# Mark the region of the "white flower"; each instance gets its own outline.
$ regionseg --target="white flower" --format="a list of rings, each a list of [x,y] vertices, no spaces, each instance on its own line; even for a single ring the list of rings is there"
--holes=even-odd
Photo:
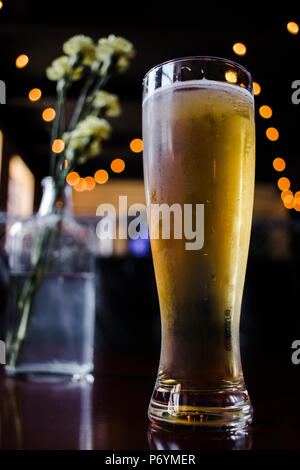
[[[96,53],[95,55],[96,47],[93,41],[90,37],[83,35],[76,35],[71,38],[63,44],[63,49],[64,53],[70,56],[79,52],[81,53],[83,57],[82,62],[87,65],[91,64],[96,58]]]
[[[49,80],[56,81],[60,79],[69,75],[70,75],[71,71],[69,59],[69,57],[65,56],[61,56],[53,61],[51,65],[51,66],[46,69],[46,74]],[[78,80],[82,77],[81,76],[83,68],[81,67],[77,67],[77,68],[73,70],[71,78],[72,81]]]
[[[133,58],[135,54],[135,51],[132,43],[124,38],[116,36],[112,34],[107,38],[103,38],[99,39],[98,44],[96,48],[96,55],[99,60],[105,62],[109,56],[115,56],[116,60],[116,68],[118,72],[123,72],[128,69],[129,63],[129,59]]]
[[[117,95],[109,93],[105,91],[101,90],[96,92],[93,102],[93,106],[96,108],[104,109],[105,114],[109,117],[115,117],[120,115],[121,111],[121,109]]]

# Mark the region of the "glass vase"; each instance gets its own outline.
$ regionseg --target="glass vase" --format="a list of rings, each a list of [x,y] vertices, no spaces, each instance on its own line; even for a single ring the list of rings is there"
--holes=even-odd
[[[6,372],[11,375],[20,374],[35,374],[68,376],[80,378],[93,371],[93,357],[95,310],[95,280],[94,259],[92,251],[93,237],[91,231],[77,223],[73,216],[71,202],[71,187],[66,187],[61,198],[56,198],[54,182],[50,176],[43,180],[44,191],[39,211],[36,215],[24,221],[18,221],[11,227],[8,240],[10,279],[8,300],[6,338],[7,357]]]

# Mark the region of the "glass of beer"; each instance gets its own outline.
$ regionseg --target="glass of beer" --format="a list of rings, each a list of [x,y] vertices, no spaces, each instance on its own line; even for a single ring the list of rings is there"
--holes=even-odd
[[[240,314],[248,253],[252,218],[255,166],[255,138],[254,105],[251,76],[245,68],[229,60],[211,57],[188,57],[169,61],[152,68],[144,78],[143,109],[144,173],[151,246],[160,305],[162,334],[160,362],[157,378],[148,411],[150,420],[158,425],[237,430],[245,428],[252,420],[253,411],[244,380],[240,356],[239,329]]]

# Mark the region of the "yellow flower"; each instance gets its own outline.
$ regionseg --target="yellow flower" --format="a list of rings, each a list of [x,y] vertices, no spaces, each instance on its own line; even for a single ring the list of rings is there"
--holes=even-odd
[[[83,57],[82,62],[87,65],[90,65],[94,61],[96,57],[95,53],[96,49],[94,42],[90,37],[83,35],[76,35],[71,38],[63,44],[63,49],[64,53],[70,56],[79,52],[81,53]]]
[[[63,134],[63,138],[65,145],[65,155],[68,160],[72,160],[75,152],[80,153],[79,159],[79,163],[84,163],[88,157],[90,158],[99,154],[101,150],[101,141],[109,138],[111,129],[110,123],[104,119],[99,118],[95,116],[87,116],[85,119],[79,122],[74,130]]]
[[[135,54],[135,51],[132,43],[124,38],[115,36],[111,34],[107,38],[103,38],[99,39],[98,44],[96,48],[96,55],[99,60],[105,62],[110,55],[114,55],[116,58],[116,68],[118,72],[123,72],[128,69],[129,63],[129,59],[133,58]]]
[[[84,163],[89,159],[99,155],[101,152],[101,145],[100,141],[96,140],[94,140],[86,149],[79,158],[78,161],[78,163],[82,164]]]
[[[93,135],[97,139],[101,140],[103,139],[105,140],[109,138],[111,130],[111,126],[106,119],[96,117],[96,116],[89,115],[83,120],[78,123],[75,129],[79,133],[84,136],[88,136]]]
[[[121,109],[117,95],[112,94],[102,90],[96,92],[93,102],[93,106],[96,108],[104,108],[104,110],[105,114],[109,117],[115,117],[120,115],[121,111]]]
[[[46,69],[46,74],[49,80],[56,81],[64,77],[68,76],[71,72],[69,60],[69,57],[65,56],[61,56],[53,61],[51,65],[51,66]],[[72,73],[71,80],[75,81],[80,79],[81,77],[82,72],[83,68],[81,67],[77,67]]]

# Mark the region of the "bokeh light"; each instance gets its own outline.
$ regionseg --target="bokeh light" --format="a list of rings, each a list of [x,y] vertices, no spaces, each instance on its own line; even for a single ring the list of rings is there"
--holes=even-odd
[[[287,24],[287,29],[290,33],[296,35],[294,34],[298,34],[299,30],[299,25],[295,22],[292,21]]]
[[[56,113],[54,109],[55,108],[47,107],[49,108],[45,108],[42,113],[42,117],[44,121],[49,122],[55,119]]]
[[[237,81],[237,73],[234,71],[230,70],[225,72],[225,78],[227,82],[232,83],[236,83]]]
[[[130,148],[132,152],[138,153],[142,152],[143,148],[143,143],[142,139],[138,138],[134,138],[130,143]]]
[[[288,209],[292,209],[294,206],[294,200],[293,196],[287,196],[284,200],[283,202],[284,206]]]
[[[4,2],[0,1],[0,9],[4,8],[3,7],[3,3]]]
[[[241,56],[245,55],[247,50],[245,45],[242,43],[238,42],[233,45],[233,50],[237,55]]]
[[[291,190],[287,189],[285,190],[283,190],[281,194],[281,198],[283,202],[287,197],[292,196],[293,198],[293,194]]]
[[[270,106],[266,105],[262,105],[259,109],[259,112],[260,116],[266,119],[269,119],[272,115],[272,110]]]
[[[77,172],[73,171],[67,174],[66,180],[69,185],[74,186],[79,183],[80,178],[80,176]]]
[[[84,178],[84,179],[86,183],[86,188],[84,188],[88,191],[92,191],[95,188],[96,184],[95,180],[92,176],[88,176]]]
[[[73,186],[74,190],[78,192],[82,192],[86,189],[87,185],[87,184],[84,178],[80,177],[78,182],[77,184]]]
[[[281,177],[278,181],[278,185],[279,189],[283,190],[282,191],[290,188],[290,180],[286,177]]]
[[[97,183],[99,184],[103,184],[107,182],[109,178],[109,176],[106,170],[100,169],[94,174],[94,178]]]
[[[279,137],[279,131],[274,127],[270,127],[266,130],[266,134],[267,138],[271,141],[277,141]]]
[[[37,101],[41,98],[42,94],[41,90],[38,88],[34,88],[29,91],[28,96],[31,102],[32,101]]]
[[[16,67],[19,68],[23,68],[27,65],[29,61],[29,57],[26,54],[22,54],[18,56],[16,60]]]
[[[273,160],[273,166],[276,171],[283,171],[286,167],[286,165],[285,160],[279,157],[278,157]]]
[[[55,153],[61,153],[64,149],[64,141],[61,139],[55,139],[52,144],[52,151]]]
[[[125,168],[125,163],[123,159],[117,158],[111,162],[111,170],[116,173],[121,173]]]
[[[300,198],[300,191],[297,191],[294,196],[295,198],[295,200]]]
[[[300,197],[296,197],[298,198],[294,198],[293,205],[293,206],[295,210],[300,212]]]
[[[259,95],[261,92],[261,87],[257,82],[253,82],[253,92],[255,96]]]

